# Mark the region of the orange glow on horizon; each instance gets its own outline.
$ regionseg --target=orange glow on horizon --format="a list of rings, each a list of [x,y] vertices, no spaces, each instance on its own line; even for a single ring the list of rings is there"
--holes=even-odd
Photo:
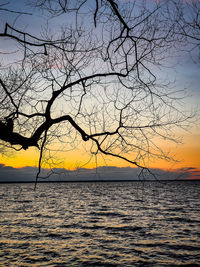
[[[177,171],[183,168],[190,168],[194,170],[191,173],[191,177],[188,179],[200,179],[200,139],[200,134],[196,133],[197,134],[185,135],[184,138],[184,144],[179,146],[175,146],[170,148],[171,152],[175,154],[177,159],[181,161],[176,163],[170,162],[162,161],[158,159],[152,162],[149,162],[149,167],[152,168],[162,169],[168,171]],[[102,166],[130,167],[135,167],[122,160],[114,158],[110,156],[105,156],[103,157],[99,155],[98,157],[92,156],[94,157],[90,160],[91,156],[85,152],[82,147],[81,147],[76,150],[65,152],[58,152],[56,157],[59,161],[57,167],[62,168],[73,170],[80,168],[88,168],[90,169]],[[7,157],[0,156],[0,163],[10,167],[19,168],[27,166],[36,167],[38,166],[39,152],[37,148],[31,148],[25,151],[14,152],[13,156]],[[51,167],[56,167],[56,165],[54,166]]]

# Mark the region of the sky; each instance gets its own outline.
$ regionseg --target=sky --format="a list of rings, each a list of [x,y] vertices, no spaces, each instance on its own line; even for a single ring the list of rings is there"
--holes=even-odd
[[[188,95],[184,104],[187,109],[196,109],[196,119],[192,127],[185,131],[182,130],[176,133],[182,137],[182,145],[175,144],[167,147],[171,152],[180,162],[164,162],[158,159],[150,163],[150,167],[156,171],[159,175],[160,179],[200,179],[200,114],[199,110],[200,90],[200,59],[199,50],[192,51],[192,57],[186,53],[182,53],[177,65],[177,59],[170,58],[168,63],[174,65],[173,69],[168,68],[165,72],[170,79],[175,81],[175,85],[177,89],[187,89]],[[79,144],[74,151],[62,153],[57,152],[56,155],[60,160],[60,171],[64,168],[68,170],[67,178],[60,175],[58,179],[73,179],[77,180],[86,179],[107,179],[119,179],[124,176],[124,179],[137,179],[138,170],[131,168],[132,166],[121,160],[110,157],[94,157],[90,161],[90,155],[86,154],[83,145]],[[37,168],[39,152],[36,148],[31,148],[26,151],[15,152],[7,156],[0,156],[0,181],[27,180],[34,180]],[[23,30],[29,31],[35,35],[39,31],[41,24],[44,20],[42,13],[37,13],[37,19],[33,20],[31,15],[17,15],[11,12],[3,11],[0,10],[0,32],[4,31],[5,22],[16,25]],[[24,0],[11,0],[8,9],[20,11],[33,12],[33,9],[24,5]],[[15,49],[14,43],[8,47],[7,43],[0,40],[0,61],[1,59],[1,53],[9,50]]]

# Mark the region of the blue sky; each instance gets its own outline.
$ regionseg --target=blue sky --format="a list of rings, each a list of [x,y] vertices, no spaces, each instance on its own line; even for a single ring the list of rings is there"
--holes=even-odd
[[[196,49],[189,54],[184,51],[177,52],[165,61],[167,67],[171,67],[161,70],[163,71],[156,74],[163,79],[167,78],[174,82],[174,89],[177,90],[187,89],[188,98],[183,102],[184,108],[188,109],[193,108],[193,109],[197,108],[196,121],[193,127],[190,131],[200,134],[200,114],[199,110],[200,90],[200,51]],[[22,15],[0,10],[0,32],[4,32],[4,26],[6,22],[10,23],[12,26],[16,26],[19,30],[23,30],[36,35],[41,32],[41,26],[45,22],[45,18],[42,13],[37,11],[35,15]],[[37,168],[31,167],[17,168],[1,165],[0,172],[0,181],[7,179],[27,179],[34,179]],[[114,168],[110,167],[109,171],[105,172],[105,170],[101,168],[101,176],[105,178],[105,175],[112,177],[118,177],[118,175],[122,175],[128,179],[131,179],[136,176],[136,171],[129,168],[118,168],[116,173]],[[9,5],[6,8],[13,10],[33,13],[34,9],[24,4],[27,1],[21,0],[11,0]],[[13,47],[7,47],[7,42],[0,42],[0,53],[11,49],[16,49],[16,44],[12,43]],[[86,169],[80,173],[84,178],[86,174],[92,177],[97,177],[95,168],[93,171]],[[185,174],[185,178],[189,177],[191,171],[195,171],[191,165],[189,169],[184,169]],[[77,172],[69,172],[74,178],[77,174]],[[63,17],[59,17],[60,23],[62,22]],[[49,22],[52,23],[53,19]],[[6,1],[2,2],[6,4]]]

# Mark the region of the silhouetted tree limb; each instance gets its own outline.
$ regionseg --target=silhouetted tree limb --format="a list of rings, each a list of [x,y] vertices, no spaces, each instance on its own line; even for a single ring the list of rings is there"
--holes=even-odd
[[[110,0],[95,0],[90,6],[87,0],[67,1],[54,1],[40,0],[31,2],[34,7],[42,8],[55,19],[62,14],[66,19],[66,25],[61,27],[55,25],[44,28],[42,35],[31,34],[15,27],[6,22],[4,29],[0,34],[0,39],[13,41],[20,46],[19,61],[10,63],[8,67],[1,64],[0,85],[1,98],[0,103],[0,139],[7,144],[16,149],[27,149],[33,146],[37,147],[40,151],[37,179],[39,178],[47,146],[54,139],[71,145],[80,139],[90,145],[92,154],[99,154],[112,156],[121,159],[138,167],[143,171],[148,170],[146,166],[146,160],[156,157],[170,161],[170,156],[160,148],[155,139],[167,140],[177,142],[173,132],[175,127],[186,127],[188,120],[194,115],[184,113],[179,107],[178,99],[175,94],[169,93],[168,84],[161,83],[156,75],[157,69],[178,43],[176,32],[177,23],[167,15],[173,1],[165,1],[149,3],[144,1],[142,6],[138,1],[125,2]],[[72,15],[72,21],[67,21],[68,15]]]
[[[174,16],[176,19],[176,23],[175,32],[178,37],[179,35],[180,41],[185,42],[187,48],[187,43],[191,44],[195,47],[200,47],[200,2],[198,1],[173,1],[174,5],[175,14]],[[191,51],[191,47],[190,45],[190,49]]]

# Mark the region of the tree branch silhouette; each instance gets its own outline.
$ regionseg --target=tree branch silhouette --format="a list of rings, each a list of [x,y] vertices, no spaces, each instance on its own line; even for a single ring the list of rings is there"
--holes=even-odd
[[[0,32],[0,39],[13,42],[20,46],[17,63],[13,61],[9,66],[1,64],[0,85],[0,92],[2,97],[0,101],[0,140],[6,144],[16,149],[27,149],[32,146],[37,147],[40,151],[37,180],[40,176],[45,148],[52,138],[64,143],[66,139],[73,140],[81,140],[91,145],[91,151],[123,160],[143,170],[150,170],[146,166],[147,159],[156,157],[167,160],[171,159],[154,140],[159,139],[177,142],[176,137],[172,134],[174,128],[186,126],[193,114],[186,114],[180,109],[176,93],[169,92],[168,83],[164,84],[160,82],[156,74],[157,70],[173,49],[177,41],[175,29],[177,24],[166,16],[169,9],[169,3],[163,2],[149,4],[144,1],[143,5],[137,5],[137,1],[128,2],[109,0],[97,0],[90,6],[87,1],[54,1],[53,7],[48,0],[32,1],[32,5],[37,8],[43,9],[56,19],[62,14],[66,19],[66,25],[60,26],[56,25],[43,27],[43,33],[37,36],[5,23],[4,32]],[[13,127],[8,127],[7,120],[12,120]],[[72,16],[72,21],[67,20],[68,15]]]

